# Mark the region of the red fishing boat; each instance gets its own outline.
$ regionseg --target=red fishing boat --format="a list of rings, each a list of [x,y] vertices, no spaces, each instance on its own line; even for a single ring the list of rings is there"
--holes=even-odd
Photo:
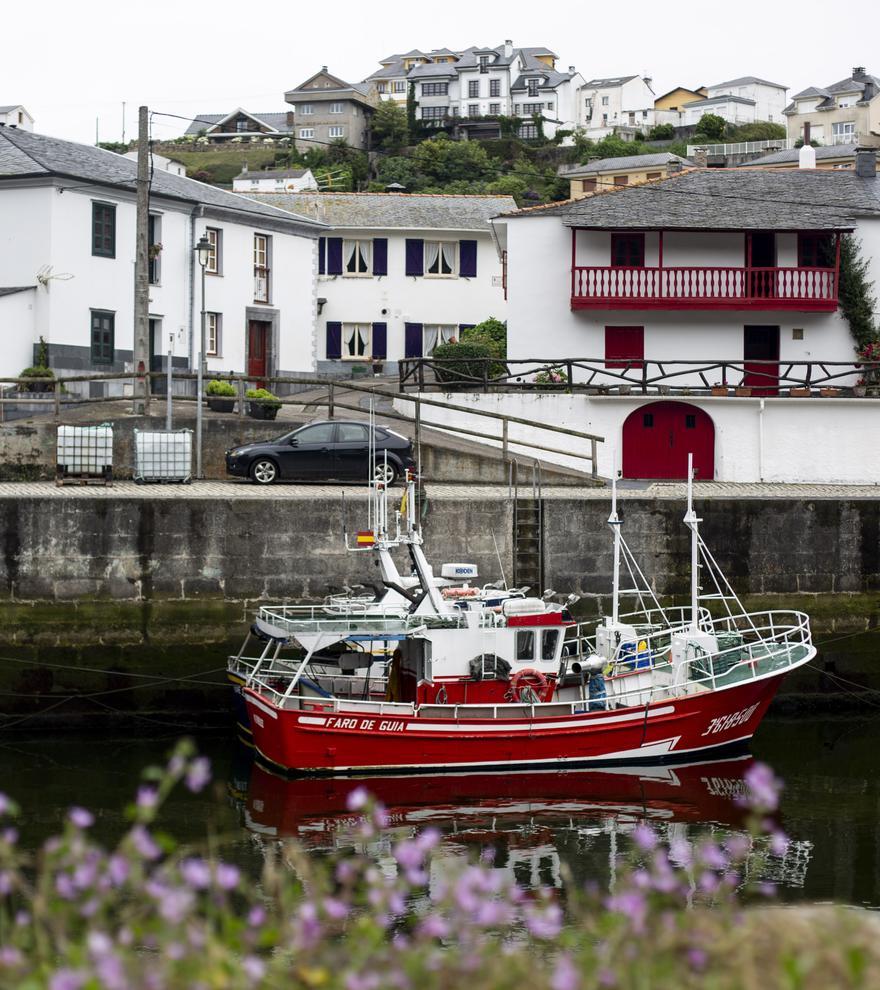
[[[365,611],[328,616],[307,607],[283,606],[262,608],[255,626],[268,643],[300,645],[304,655],[295,661],[280,659],[277,649],[256,659],[239,656],[229,669],[243,679],[240,688],[259,758],[272,767],[289,774],[449,772],[693,761],[743,744],[753,735],[786,674],[814,657],[808,616],[794,611],[746,612],[700,536],[690,486],[685,524],[691,531],[691,599],[689,607],[669,609],[658,602],[621,534],[614,489],[609,523],[614,537],[613,612],[594,629],[575,623],[566,608],[538,598],[508,598],[490,607],[478,599],[444,599],[418,543],[410,548],[418,590],[406,593],[410,606],[375,604]],[[329,670],[314,660],[335,643],[356,643],[365,649],[371,641],[397,644],[385,673],[372,675],[369,667]],[[622,615],[619,601],[633,597],[638,608]],[[621,567],[627,569],[631,586],[621,587]]]

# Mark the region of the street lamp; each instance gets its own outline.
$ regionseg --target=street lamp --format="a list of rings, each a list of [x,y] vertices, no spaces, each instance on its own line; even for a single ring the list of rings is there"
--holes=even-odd
[[[202,235],[195,247],[195,251],[201,270],[201,298],[200,341],[197,371],[197,397],[196,474],[197,479],[203,478],[202,463],[203,403],[203,383],[205,356],[206,329],[205,290],[205,272],[210,257],[212,246],[206,234]]]

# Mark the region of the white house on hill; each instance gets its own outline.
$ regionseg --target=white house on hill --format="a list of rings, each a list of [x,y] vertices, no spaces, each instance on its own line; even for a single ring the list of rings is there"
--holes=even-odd
[[[20,105],[2,105],[0,108],[0,126],[19,128],[28,131],[33,131],[34,123],[34,119],[24,106]]]
[[[462,329],[492,317],[504,320],[506,311],[502,268],[492,237],[490,218],[515,208],[514,199],[506,196],[465,196],[380,193],[262,194],[254,199],[325,223],[332,228],[319,240],[317,366],[319,372],[345,375],[354,364],[372,363],[392,372],[401,358],[429,356],[437,344],[459,337]]]
[[[250,171],[246,169],[233,179],[233,191],[238,193],[265,192],[290,192],[315,191],[319,188],[316,179],[309,168],[296,169],[270,169],[255,171]]]
[[[7,377],[32,364],[40,337],[48,344],[49,363],[58,375],[132,370],[136,161],[108,151],[6,127],[0,129],[0,320],[6,332],[0,370]],[[151,178],[149,302],[152,370],[160,371],[172,337],[176,363],[195,368],[202,301],[195,245],[204,234],[213,245],[206,269],[204,307],[207,312],[207,360],[209,371],[246,371],[255,376],[312,369],[314,362],[314,306],[313,273],[317,239],[324,225],[166,171],[156,170]]]

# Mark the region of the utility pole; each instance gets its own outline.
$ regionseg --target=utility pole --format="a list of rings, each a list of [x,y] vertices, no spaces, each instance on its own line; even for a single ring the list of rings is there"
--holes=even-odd
[[[126,102],[122,100],[122,132],[121,143],[125,145],[126,116]]]
[[[149,163],[148,107],[142,105],[139,110],[137,174],[135,277],[133,342],[133,357],[135,376],[133,410],[135,414],[149,415],[150,391],[148,373],[150,369],[149,340],[149,277],[148,254],[149,222]]]

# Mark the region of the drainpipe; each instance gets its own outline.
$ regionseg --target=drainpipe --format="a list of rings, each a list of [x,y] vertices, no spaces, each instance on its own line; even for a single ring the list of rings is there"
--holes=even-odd
[[[759,432],[758,455],[759,481],[764,482],[764,416],[765,400],[761,397],[759,407]]]
[[[188,269],[189,310],[188,317],[188,348],[187,352],[188,368],[192,372],[194,361],[194,337],[195,315],[195,247],[196,242],[195,231],[196,219],[204,215],[204,207],[199,204],[194,207],[190,215],[190,241],[188,247],[189,262]]]

